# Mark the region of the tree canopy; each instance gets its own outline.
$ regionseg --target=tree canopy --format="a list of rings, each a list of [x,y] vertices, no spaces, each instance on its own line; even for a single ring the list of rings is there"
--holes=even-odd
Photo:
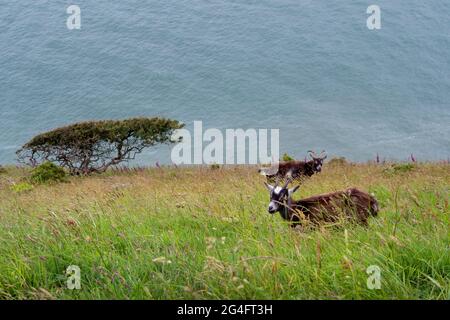
[[[68,169],[71,174],[89,174],[95,172],[102,172],[110,167],[132,159],[145,148],[158,144],[175,142],[170,139],[174,130],[182,128],[183,124],[174,119],[157,118],[136,118],[121,120],[90,121],[77,123],[56,129],[37,135],[16,152],[20,162],[35,166],[48,160]]]

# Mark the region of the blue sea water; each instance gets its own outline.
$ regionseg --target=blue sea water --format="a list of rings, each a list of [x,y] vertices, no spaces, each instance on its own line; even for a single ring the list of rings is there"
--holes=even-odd
[[[412,153],[420,160],[447,159],[450,155],[450,1],[397,0],[343,1],[293,0],[193,0],[116,1],[96,0],[58,1],[54,0],[12,1],[0,0],[0,163],[14,163],[16,149],[38,133],[77,121],[96,119],[114,119],[138,116],[165,116],[185,122],[190,129],[194,120],[202,120],[204,127],[229,128],[280,128],[281,151],[303,158],[307,149],[326,149],[330,155],[340,155],[358,161],[373,159],[377,153],[386,158],[405,159]],[[140,156],[140,163],[169,162],[170,148],[161,146]],[[81,30],[68,30],[66,7],[75,3],[81,7]],[[368,30],[366,8],[372,4],[381,6],[381,30]]]

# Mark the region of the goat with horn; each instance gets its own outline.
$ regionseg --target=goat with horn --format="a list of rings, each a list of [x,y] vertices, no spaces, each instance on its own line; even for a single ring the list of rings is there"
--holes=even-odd
[[[323,222],[334,223],[343,218],[359,223],[366,226],[369,216],[377,216],[379,208],[377,200],[372,195],[354,188],[350,188],[346,190],[313,196],[308,198],[297,200],[292,200],[292,194],[299,189],[299,185],[289,189],[287,188],[291,180],[289,177],[283,187],[278,186],[278,182],[273,186],[265,182],[266,186],[270,192],[270,202],[268,208],[268,212],[272,214],[279,212],[282,218],[290,222],[292,227],[302,223],[304,219],[315,225],[319,224]]]
[[[275,168],[275,166],[268,168],[260,168],[259,170],[260,174],[264,175],[269,183],[273,183],[277,179],[284,179],[289,176],[296,180],[305,177],[310,177],[316,173],[321,172],[323,164],[323,162],[327,157],[324,150],[318,155],[313,151],[308,151],[309,154],[312,160],[308,161],[295,161],[297,160],[279,162]]]

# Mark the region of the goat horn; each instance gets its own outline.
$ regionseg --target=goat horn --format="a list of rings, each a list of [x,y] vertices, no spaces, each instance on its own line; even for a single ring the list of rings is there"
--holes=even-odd
[[[279,183],[279,179],[280,181],[279,177],[276,177],[276,179],[274,187],[277,187]]]
[[[306,151],[309,153],[312,158],[313,158],[317,156],[315,152],[311,150]]]
[[[290,182],[291,182],[291,178],[289,176],[286,180],[286,182],[284,186],[284,188],[287,188]]]

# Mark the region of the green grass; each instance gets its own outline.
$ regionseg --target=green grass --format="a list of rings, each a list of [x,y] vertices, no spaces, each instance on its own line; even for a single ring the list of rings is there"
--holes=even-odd
[[[297,198],[354,186],[374,193],[382,207],[378,217],[370,219],[368,228],[348,224],[337,227],[324,226],[316,230],[293,230],[277,215],[267,214],[268,194],[255,168],[176,168],[149,169],[132,172],[110,172],[98,176],[71,178],[65,183],[17,188],[30,175],[28,170],[8,168],[0,176],[0,299],[313,299],[450,299],[449,213],[448,204],[450,174],[448,164],[415,164],[414,170],[385,172],[388,165],[360,164],[341,164],[326,166],[321,174],[311,178],[301,187]],[[70,264],[81,268],[81,290],[67,290],[65,271]],[[367,269],[372,264],[381,268],[381,290],[367,289]]]

